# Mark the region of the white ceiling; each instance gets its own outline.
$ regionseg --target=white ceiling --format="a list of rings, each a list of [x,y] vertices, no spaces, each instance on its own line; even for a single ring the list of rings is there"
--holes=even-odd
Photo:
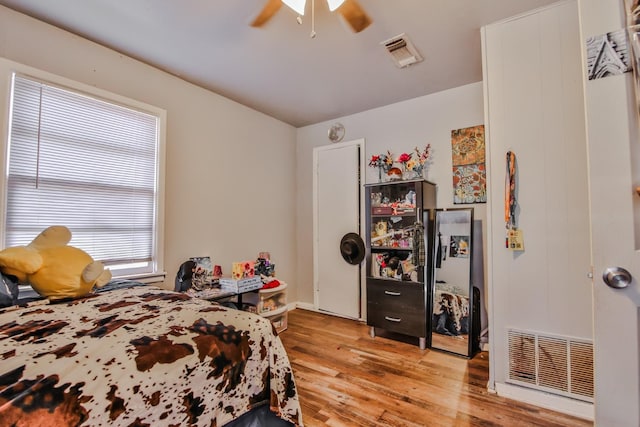
[[[552,3],[556,0],[358,0],[374,23],[360,33],[353,33],[339,15],[329,13],[325,0],[315,0],[316,37],[311,39],[311,0],[301,26],[296,21],[297,14],[285,6],[262,29],[248,26],[262,8],[266,0],[0,0],[0,4],[60,27],[154,66],[295,126],[301,127],[482,80],[480,30],[483,25]],[[405,32],[425,60],[408,68],[397,69],[380,42]]]

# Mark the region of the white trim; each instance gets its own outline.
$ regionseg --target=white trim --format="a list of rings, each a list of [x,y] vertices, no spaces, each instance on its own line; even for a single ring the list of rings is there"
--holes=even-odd
[[[307,310],[307,311],[320,312],[319,311],[315,305],[310,303],[297,301],[298,302],[293,302],[288,304],[290,308],[289,309],[289,310],[300,309]]]
[[[122,276],[118,276],[114,279],[123,279],[135,281],[147,284],[154,284],[163,283],[166,278],[166,272],[160,271],[156,273],[140,274],[141,275]]]
[[[496,382],[495,385],[495,391],[500,396],[516,400],[584,419],[594,421],[594,404],[540,391],[509,384]]]
[[[318,206],[317,198],[318,188],[318,153],[314,148],[312,163],[313,161],[312,194],[312,246],[313,290],[313,306],[315,310],[317,310],[318,304],[318,273],[317,269],[318,261],[318,220],[317,216]]]
[[[366,319],[361,319],[363,318],[358,319],[333,313],[330,313],[319,309],[312,304],[304,302],[297,301],[289,304],[289,311],[296,309],[299,309],[313,312],[341,318],[352,321],[362,323],[366,322]]]
[[[486,286],[487,296],[486,301],[487,307],[488,335],[488,341],[487,345],[489,354],[489,376],[487,387],[490,390],[495,390],[495,374],[496,364],[495,357],[496,353],[494,335],[495,334],[493,306],[494,295],[493,286],[493,259],[492,254],[494,249],[492,235],[494,217],[491,213],[491,192],[487,190],[486,213],[486,242],[487,246],[486,257]],[[485,171],[491,170],[491,131],[489,114],[488,85],[487,79],[483,78],[483,87],[485,139]],[[486,40],[486,27],[481,27],[481,40],[482,60],[483,76],[487,75],[486,53],[488,48]],[[491,189],[491,173],[486,173],[486,188]]]

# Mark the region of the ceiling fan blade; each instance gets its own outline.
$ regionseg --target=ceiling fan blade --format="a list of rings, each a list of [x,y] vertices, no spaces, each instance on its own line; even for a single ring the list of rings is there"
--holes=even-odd
[[[250,26],[256,27],[260,27],[266,23],[280,8],[282,4],[281,0],[268,0],[268,1],[260,13],[253,21]]]
[[[372,21],[356,0],[346,0],[337,10],[356,33],[360,32],[368,27],[372,22]]]

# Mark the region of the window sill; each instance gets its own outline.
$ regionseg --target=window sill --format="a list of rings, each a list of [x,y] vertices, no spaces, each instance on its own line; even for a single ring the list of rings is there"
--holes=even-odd
[[[147,284],[163,283],[166,277],[166,272],[159,272],[155,273],[150,273],[134,275],[130,275],[114,276],[114,279],[119,279],[136,281]]]

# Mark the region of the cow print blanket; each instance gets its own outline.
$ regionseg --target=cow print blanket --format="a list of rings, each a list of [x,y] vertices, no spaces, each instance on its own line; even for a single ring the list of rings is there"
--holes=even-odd
[[[47,425],[60,426],[221,426],[257,407],[266,404],[280,418],[301,426],[300,405],[289,361],[281,342],[269,321],[257,315],[227,308],[178,293],[147,286],[140,286],[100,293],[65,302],[51,303],[45,300],[0,310],[0,425],[25,426]]]

